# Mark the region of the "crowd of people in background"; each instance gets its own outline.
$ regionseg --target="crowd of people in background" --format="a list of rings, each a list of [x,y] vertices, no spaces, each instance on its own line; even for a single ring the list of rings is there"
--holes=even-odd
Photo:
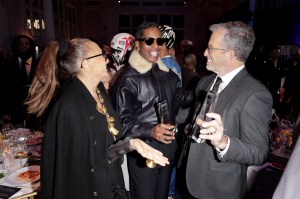
[[[273,99],[273,107],[276,111],[277,114],[281,117],[295,122],[299,114],[300,108],[300,101],[299,92],[297,92],[297,78],[300,74],[300,46],[295,45],[290,48],[290,52],[288,57],[282,54],[282,47],[278,45],[271,44],[265,45],[260,44],[262,43],[257,42],[246,64],[247,69],[251,75],[260,81],[268,88],[272,95]]]
[[[245,179],[246,165],[261,164],[266,160],[268,141],[267,133],[272,107],[280,117],[295,122],[300,112],[300,96],[297,85],[300,74],[300,45],[291,47],[289,57],[283,58],[281,46],[273,44],[263,44],[255,40],[254,32],[245,24],[238,22],[231,22],[210,26],[212,34],[207,48],[203,54],[199,54],[193,41],[189,39],[177,41],[175,32],[171,26],[165,24],[159,25],[153,22],[145,22],[139,26],[136,34],[120,33],[113,36],[110,44],[100,44],[94,39],[74,39],[69,42],[53,41],[46,45],[45,51],[38,56],[33,39],[25,35],[17,35],[13,40],[11,52],[6,55],[0,50],[0,89],[2,93],[0,100],[0,122],[17,124],[34,129],[42,129],[46,132],[45,143],[50,146],[57,146],[55,139],[60,139],[61,149],[76,160],[86,155],[90,165],[73,162],[76,168],[67,172],[65,166],[70,162],[54,160],[64,158],[49,148],[43,147],[43,163],[48,166],[42,168],[42,189],[45,198],[83,198],[87,196],[96,197],[100,194],[106,198],[127,198],[130,190],[131,198],[143,199],[218,198],[241,198],[246,196]],[[220,105],[215,114],[211,114],[212,122],[195,121],[203,102],[199,100],[202,92],[211,90],[218,77],[224,77],[217,98],[227,102]],[[202,131],[202,138],[207,140],[205,144],[189,143],[190,122],[208,127]],[[107,164],[103,158],[97,159],[91,153],[90,139],[94,139],[106,147],[95,147],[104,158],[109,147],[114,164]],[[74,138],[66,132],[70,130],[81,136],[86,133],[71,126],[74,122],[86,127],[88,136],[84,139]],[[118,158],[127,153],[127,159],[124,172],[129,171],[124,184],[120,168],[121,162]],[[183,148],[187,142],[189,147],[182,166],[177,170],[177,164]],[[210,175],[207,166],[199,166],[204,163],[217,171],[226,170],[227,175]],[[69,178],[61,179],[54,175],[57,164]],[[154,159],[161,165],[148,169],[145,157]],[[71,105],[77,116],[72,119],[65,117]],[[73,175],[81,177],[88,176],[90,181],[71,183],[77,179]],[[71,151],[83,142],[86,148],[75,154]],[[107,173],[90,172],[89,168],[104,169]],[[160,111],[159,106],[166,106],[164,117]],[[57,123],[55,117],[60,117],[66,124]],[[108,128],[99,127],[100,123],[109,123]],[[113,135],[114,122],[117,130],[120,134]],[[75,145],[69,145],[68,138],[72,138]],[[223,178],[231,179],[230,183],[222,182]],[[63,127],[62,131],[56,131],[55,127]],[[238,107],[239,103],[245,103],[245,107]],[[97,128],[103,132],[99,137]],[[110,124],[110,115],[115,121]],[[76,173],[82,169],[86,170],[80,174]],[[243,36],[234,38],[235,33]],[[260,117],[259,122],[252,117]],[[128,192],[123,193],[125,185]],[[109,112],[102,111],[107,107]],[[82,95],[82,99],[74,100]],[[238,168],[239,173],[233,175]],[[66,99],[73,103],[66,103]],[[230,92],[236,89],[237,93]],[[151,157],[150,152],[156,155]],[[178,131],[172,131],[176,127]],[[113,136],[108,137],[105,133]],[[64,189],[59,188],[60,184]]]

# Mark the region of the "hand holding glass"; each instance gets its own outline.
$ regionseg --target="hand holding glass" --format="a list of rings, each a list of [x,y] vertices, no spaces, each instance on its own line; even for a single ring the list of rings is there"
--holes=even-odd
[[[195,142],[199,143],[203,143],[206,141],[199,137],[200,135],[200,131],[202,128],[202,126],[197,124],[196,124],[198,119],[199,120],[207,122],[212,120],[212,118],[206,117],[206,113],[214,112],[218,96],[218,93],[212,91],[208,91],[207,95],[203,104],[195,122],[192,134],[192,138]]]

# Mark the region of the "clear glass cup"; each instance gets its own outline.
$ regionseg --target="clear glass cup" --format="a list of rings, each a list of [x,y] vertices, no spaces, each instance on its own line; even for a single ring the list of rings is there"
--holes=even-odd
[[[200,119],[201,121],[206,122],[210,121],[213,119],[205,116],[208,113],[214,112],[218,96],[218,93],[212,91],[208,91],[207,95],[204,101],[199,114],[198,115],[195,123]],[[195,126],[193,130],[192,137],[193,140],[198,143],[203,143],[206,141],[199,137],[200,135],[200,131],[202,127],[201,125],[195,124]]]
[[[17,146],[10,140],[6,140],[8,141],[3,142],[3,146],[5,151],[4,154],[4,159],[6,159],[6,161],[4,161],[5,167],[9,169],[9,168],[14,166],[15,165],[13,161],[15,157],[15,153]]]

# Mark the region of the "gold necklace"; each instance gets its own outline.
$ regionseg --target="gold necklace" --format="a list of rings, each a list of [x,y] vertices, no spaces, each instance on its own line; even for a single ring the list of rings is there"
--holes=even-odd
[[[108,129],[113,136],[116,141],[116,136],[118,135],[119,131],[114,127],[114,123],[115,121],[114,117],[110,117],[104,104],[104,99],[102,95],[101,94],[100,90],[97,88],[96,90],[97,96],[102,106],[102,111],[96,104],[96,109],[97,111],[105,116],[108,124]]]

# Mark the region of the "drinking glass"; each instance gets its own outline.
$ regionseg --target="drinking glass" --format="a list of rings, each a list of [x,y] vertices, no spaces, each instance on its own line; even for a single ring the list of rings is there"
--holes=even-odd
[[[1,130],[3,138],[4,139],[13,139],[13,133],[14,127],[12,123],[6,123],[2,125],[2,129]]]
[[[5,151],[4,154],[4,158],[8,160],[9,165],[5,165],[6,168],[13,167],[15,164],[13,162],[15,155],[16,146],[14,142],[11,140],[4,140],[3,143],[3,147]],[[4,164],[8,162],[6,160]]]
[[[24,166],[24,164],[26,164],[28,157],[27,144],[26,144],[28,139],[31,134],[31,133],[30,129],[22,128],[20,128],[16,130],[15,142],[16,146],[15,153],[15,157],[13,157],[17,160],[15,161],[19,160],[20,166]]]
[[[207,122],[212,120],[212,118],[206,117],[206,114],[209,113],[214,112],[218,96],[218,93],[212,91],[208,91],[207,95],[199,113],[195,122],[199,119],[204,122]],[[193,130],[192,137],[193,140],[198,143],[203,143],[206,141],[199,137],[200,135],[200,131],[202,128],[201,123],[200,125],[196,124],[194,124],[195,126]]]

